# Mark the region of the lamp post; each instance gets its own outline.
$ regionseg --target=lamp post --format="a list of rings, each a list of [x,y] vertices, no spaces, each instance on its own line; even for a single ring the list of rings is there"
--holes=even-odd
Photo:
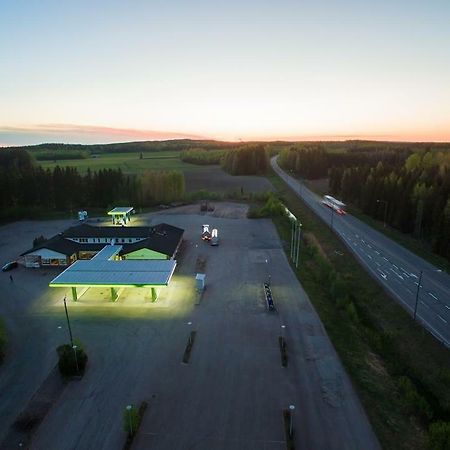
[[[70,344],[72,348],[74,347],[73,340],[73,338],[70,323],[67,306],[66,301],[66,297],[65,295],[63,300],[68,327],[69,334],[70,340]]]
[[[415,304],[413,318],[414,322],[416,319],[418,306],[420,287],[421,289],[421,284],[423,276],[423,272],[435,272],[439,273],[443,271],[440,269],[428,269],[430,270],[425,269],[421,269],[420,271],[418,283],[417,287]]]
[[[128,405],[127,404],[126,409],[128,412],[129,424],[130,432],[130,436],[134,435],[133,434],[132,420],[131,415],[132,405]]]
[[[295,408],[295,406],[293,405],[289,405],[290,417],[289,431],[289,435],[292,439],[293,435],[293,419]]]
[[[271,277],[269,265],[269,260],[267,259],[265,259],[266,266],[267,278],[267,283],[270,288],[271,282]]]
[[[75,362],[76,366],[77,374],[79,374],[79,367],[77,357],[77,345],[73,345],[73,347],[72,347],[74,351]]]
[[[376,199],[377,203],[384,203],[384,216],[383,225],[385,229],[386,227],[387,211],[388,205],[388,201]]]

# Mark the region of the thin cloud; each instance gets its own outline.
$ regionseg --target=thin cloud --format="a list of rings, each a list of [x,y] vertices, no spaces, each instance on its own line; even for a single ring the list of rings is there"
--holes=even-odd
[[[90,143],[120,142],[127,141],[152,140],[189,139],[207,139],[207,137],[195,134],[166,131],[123,128],[100,126],[69,124],[40,124],[32,126],[6,126],[0,127],[0,136],[5,145],[16,145],[45,142]]]

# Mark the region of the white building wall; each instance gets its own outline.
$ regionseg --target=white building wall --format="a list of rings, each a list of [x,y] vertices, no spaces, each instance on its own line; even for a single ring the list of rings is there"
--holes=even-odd
[[[25,256],[26,265],[31,267],[32,260],[40,259],[41,266],[42,265],[67,265],[67,261],[68,259],[66,255],[49,249],[44,248],[35,251],[32,253]]]

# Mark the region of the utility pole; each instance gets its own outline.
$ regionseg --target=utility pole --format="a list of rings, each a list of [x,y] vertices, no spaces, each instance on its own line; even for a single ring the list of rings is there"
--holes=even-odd
[[[388,201],[384,200],[381,200],[377,199],[377,203],[383,203],[384,205],[384,214],[383,227],[386,228],[387,214],[388,205]]]
[[[291,230],[291,249],[290,254],[292,262],[295,264],[296,268],[298,268],[299,256],[300,245],[301,237],[301,230],[302,224],[296,220],[293,220]]]

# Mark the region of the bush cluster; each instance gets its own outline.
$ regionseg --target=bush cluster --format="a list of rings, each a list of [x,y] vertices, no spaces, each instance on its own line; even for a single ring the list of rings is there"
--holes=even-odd
[[[88,358],[81,345],[78,342],[76,349],[72,348],[69,344],[62,345],[57,348],[58,358],[59,356],[58,366],[61,374],[66,377],[77,376],[83,376],[87,364]]]

